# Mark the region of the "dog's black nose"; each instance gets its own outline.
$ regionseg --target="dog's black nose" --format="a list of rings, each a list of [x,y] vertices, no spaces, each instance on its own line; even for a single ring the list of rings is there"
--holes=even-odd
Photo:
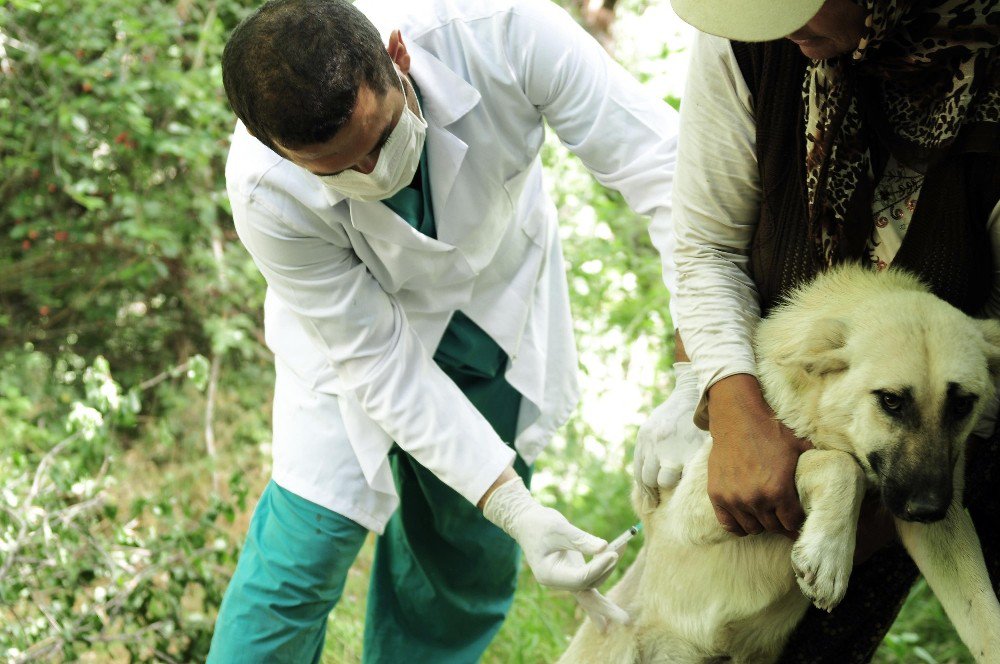
[[[931,493],[909,498],[904,505],[904,510],[903,519],[910,521],[923,522],[927,523],[942,520],[946,514],[949,501],[944,499],[935,493]]]

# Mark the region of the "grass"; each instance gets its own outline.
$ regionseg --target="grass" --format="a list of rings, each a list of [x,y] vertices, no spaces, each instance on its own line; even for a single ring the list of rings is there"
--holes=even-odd
[[[915,662],[925,662],[929,664],[970,664],[974,661],[967,648],[962,643],[940,605],[922,577],[914,586],[903,609],[879,650],[875,661],[881,664],[907,664]]]

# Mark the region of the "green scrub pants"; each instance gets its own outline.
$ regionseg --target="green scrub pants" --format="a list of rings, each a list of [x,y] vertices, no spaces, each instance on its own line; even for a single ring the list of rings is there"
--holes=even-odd
[[[368,597],[363,656],[365,664],[441,664],[477,662],[499,629],[513,600],[520,553],[515,542],[481,515],[478,509],[395,446],[389,457],[401,505],[377,541]],[[290,493],[271,481],[263,493],[252,518],[244,548],[222,604],[208,659],[209,663],[303,663],[320,661],[328,616],[342,594],[346,577],[368,531],[345,517]],[[508,444],[514,439],[520,395],[500,377],[491,379],[441,365]],[[519,456],[514,468],[527,484],[531,471]]]

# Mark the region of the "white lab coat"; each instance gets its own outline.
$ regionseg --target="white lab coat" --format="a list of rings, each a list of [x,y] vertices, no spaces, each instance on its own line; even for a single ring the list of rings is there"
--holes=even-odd
[[[515,448],[530,463],[572,411],[578,398],[576,356],[555,209],[543,190],[539,154],[546,121],[601,182],[622,192],[634,210],[653,215],[652,237],[662,252],[670,246],[669,207],[677,125],[676,113],[643,89],[561,10],[546,0],[420,0],[358,4],[384,35],[399,27],[412,58],[410,74],[421,89],[437,240],[420,234],[381,203],[342,199],[306,171],[274,154],[237,125],[226,173],[237,232],[268,283],[264,334],[276,357],[277,376],[274,407],[273,478],[281,486],[380,533],[398,503],[386,457],[393,441],[468,500],[476,502],[513,458],[513,453],[431,358],[453,312],[460,309],[491,336],[510,357],[505,379],[523,395]]]

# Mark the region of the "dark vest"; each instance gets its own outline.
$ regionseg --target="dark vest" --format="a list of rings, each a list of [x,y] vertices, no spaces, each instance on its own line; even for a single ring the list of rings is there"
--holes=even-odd
[[[787,39],[762,43],[732,43],[736,59],[753,98],[758,159],[762,193],[759,223],[750,244],[750,268],[765,312],[792,288],[816,275],[822,269],[808,233],[805,172],[804,104],[801,91],[808,59]],[[977,313],[987,300],[993,281],[993,263],[986,223],[1000,196],[1000,135],[995,124],[967,125],[947,152],[928,168],[911,224],[892,265],[906,268],[924,278],[935,294],[969,314]],[[845,260],[863,260],[867,240],[873,232],[872,187],[866,183],[857,189],[849,204]],[[885,150],[874,135],[870,139],[875,163],[885,158]],[[877,109],[865,109],[861,112],[875,113]]]

